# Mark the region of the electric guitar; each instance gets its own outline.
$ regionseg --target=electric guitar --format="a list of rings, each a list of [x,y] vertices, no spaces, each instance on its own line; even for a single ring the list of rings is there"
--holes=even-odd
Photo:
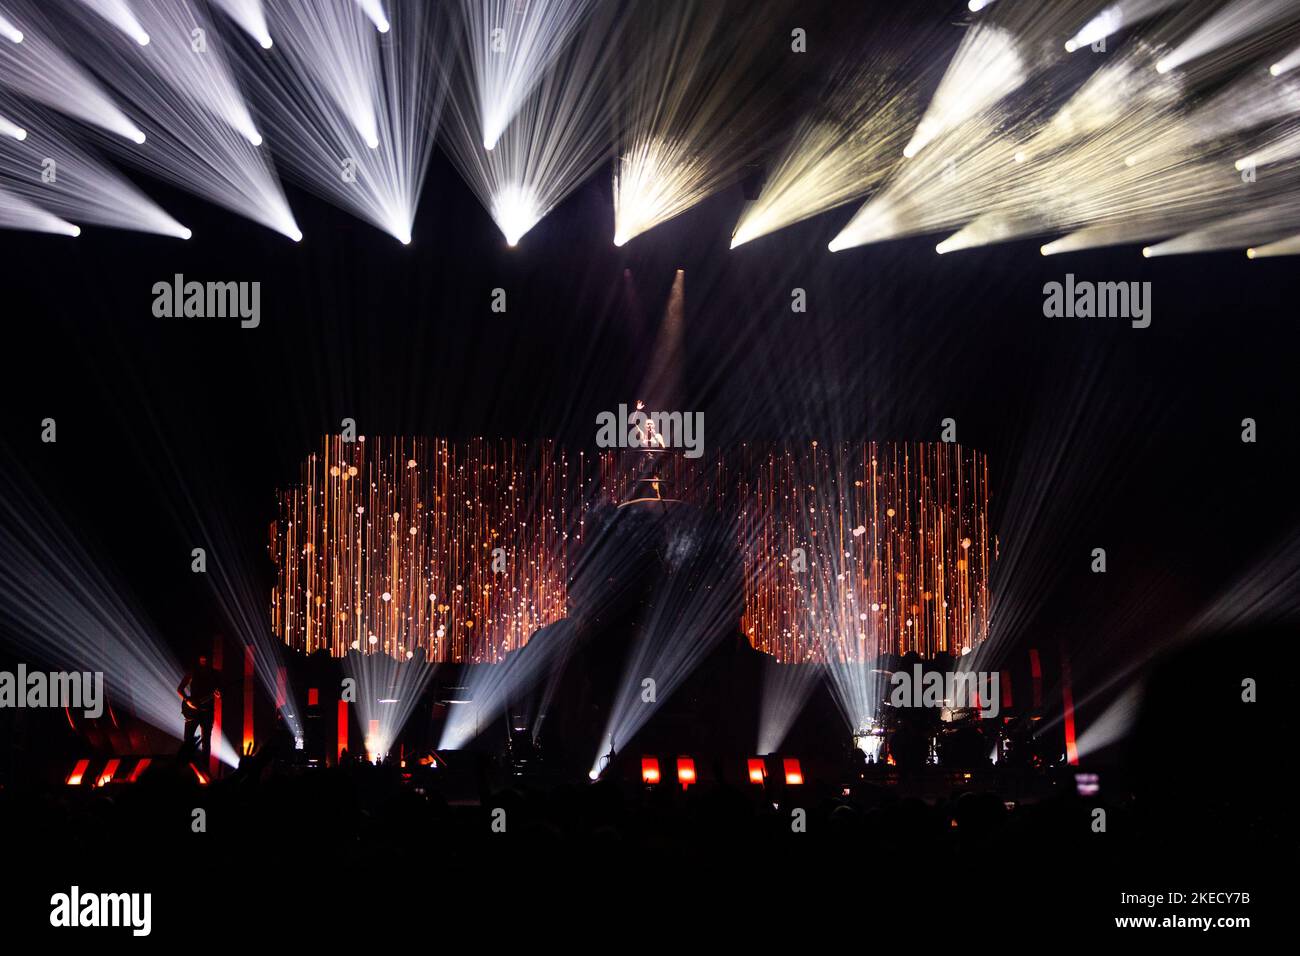
[[[213,704],[215,697],[219,696],[220,691],[214,691],[202,698],[196,699],[192,697],[186,697],[182,699],[181,706],[182,717],[186,720],[200,721],[204,718],[212,716],[214,711]]]

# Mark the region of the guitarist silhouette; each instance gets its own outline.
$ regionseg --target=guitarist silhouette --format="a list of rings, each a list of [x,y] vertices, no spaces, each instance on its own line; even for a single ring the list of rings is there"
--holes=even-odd
[[[199,654],[195,668],[184,675],[176,690],[181,701],[182,715],[185,721],[180,753],[184,754],[198,748],[206,755],[210,753],[211,735],[214,719],[214,700],[221,696],[217,681],[217,675],[210,666],[206,655]]]

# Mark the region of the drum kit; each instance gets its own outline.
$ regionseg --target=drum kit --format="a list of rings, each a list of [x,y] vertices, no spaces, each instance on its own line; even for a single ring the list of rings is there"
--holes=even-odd
[[[870,763],[889,763],[904,768],[917,768],[925,766],[963,767],[981,767],[1001,763],[1012,748],[1024,749],[1025,742],[1009,731],[1009,722],[984,716],[978,706],[956,706],[953,700],[945,700],[937,707],[893,707],[882,694],[878,715],[853,733],[853,744]],[[892,675],[890,670],[876,669],[871,672],[887,683]]]

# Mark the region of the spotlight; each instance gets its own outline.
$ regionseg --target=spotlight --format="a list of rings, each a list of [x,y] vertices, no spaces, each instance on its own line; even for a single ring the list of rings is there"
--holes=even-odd
[[[866,725],[853,734],[853,746],[872,762],[876,762],[879,758],[882,745],[884,741],[884,731],[876,722],[868,720]]]
[[[1164,74],[1168,72],[1172,67],[1168,60],[1162,59],[1157,62],[1156,67],[1157,73]]]
[[[540,217],[537,201],[531,190],[518,186],[509,186],[502,189],[494,198],[492,204],[492,215],[510,246],[515,246],[521,237],[535,225]]]
[[[71,229],[69,234],[73,237],[79,237],[81,234],[81,229],[79,226],[73,225]]]
[[[14,43],[19,44],[23,42],[24,36],[22,31],[0,14],[0,34]]]
[[[269,35],[265,35],[258,41],[263,49],[271,49],[273,46],[273,40]]]
[[[186,227],[181,234],[181,238],[185,240],[189,240],[193,236],[192,230]]]
[[[146,134],[137,128],[131,135],[132,140],[139,145],[146,143]]]
[[[943,134],[958,127],[1020,86],[1026,78],[1026,66],[1017,41],[1007,30],[978,25],[967,32],[946,71],[911,139],[904,150],[904,157],[910,159]]]
[[[1282,71],[1281,63],[1275,63],[1269,67],[1269,73],[1275,77],[1280,75]]]
[[[649,756],[643,756],[641,761],[642,765],[642,779],[645,784],[650,785],[657,785],[660,781],[660,772],[659,763],[657,757]]]
[[[377,149],[379,146],[379,141],[378,137],[374,135],[369,135],[366,139],[367,146],[372,149]]]
[[[1152,247],[1144,247],[1142,250],[1142,254],[1144,258],[1150,258],[1152,254]]]
[[[1252,247],[1253,248],[1247,248],[1246,253],[1248,258],[1253,259],[1256,257],[1256,249]]]
[[[379,33],[384,34],[389,32],[391,25],[380,0],[358,0],[364,12],[370,19]]]
[[[248,135],[249,142],[255,147],[260,147],[263,142],[263,138],[260,133],[255,130]]]

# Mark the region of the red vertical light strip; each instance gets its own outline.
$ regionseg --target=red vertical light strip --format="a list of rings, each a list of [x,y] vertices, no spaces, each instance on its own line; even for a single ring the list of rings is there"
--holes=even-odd
[[[1073,766],[1078,766],[1078,756],[1076,743],[1074,709],[1070,665],[1063,646],[1061,652],[1062,686],[1062,693],[1064,709],[1064,727],[1067,762]]]
[[[109,760],[104,769],[98,777],[96,783],[96,787],[101,787],[106,785],[111,782],[120,764],[120,759],[114,758]]]
[[[253,648],[249,644],[245,649],[243,681],[243,730],[241,755],[249,752],[255,741],[254,722],[254,673],[255,665]]]
[[[1042,707],[1042,671],[1038,650],[1032,647],[1029,651],[1031,670],[1033,707],[1035,711],[1040,711]]]
[[[137,782],[141,775],[151,764],[151,758],[146,757],[140,759],[128,778],[128,783],[133,783]]]
[[[285,706],[286,698],[287,677],[286,668],[282,666],[277,669],[276,700],[276,708],[278,712]]]
[[[349,724],[348,715],[348,703],[344,700],[339,700],[337,714],[337,760],[341,761],[343,753],[348,747]]]
[[[643,756],[641,761],[642,767],[642,778],[644,783],[648,785],[658,784],[660,781],[660,772],[659,763],[657,757],[651,756]]]
[[[222,718],[222,700],[220,696],[216,696],[213,701],[213,722],[209,742],[209,778],[215,778],[220,764],[217,754],[218,750],[218,742],[221,738]],[[212,666],[216,674],[216,687],[221,687],[222,683],[221,674],[224,663],[224,639],[219,633],[213,637]]]
[[[677,771],[678,781],[684,790],[696,783],[697,777],[693,758],[688,756],[679,756],[677,759]]]
[[[80,785],[90,762],[88,759],[80,759],[75,765],[72,772],[67,779],[66,783],[71,786]]]
[[[218,696],[213,699],[213,721],[209,745],[209,778],[217,777],[220,762],[218,755],[218,743],[221,739],[223,699]]]

